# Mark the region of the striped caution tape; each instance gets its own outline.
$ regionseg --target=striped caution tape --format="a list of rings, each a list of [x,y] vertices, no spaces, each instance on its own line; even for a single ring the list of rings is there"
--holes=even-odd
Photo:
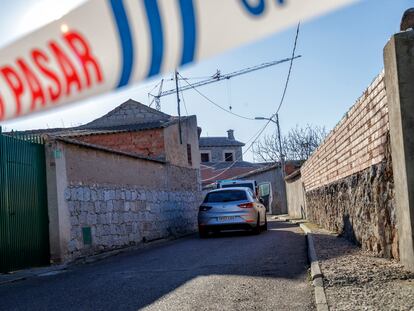
[[[70,13],[10,45],[0,50],[0,120],[6,120],[107,92],[138,82],[187,64],[198,61],[269,35],[295,23],[357,1],[351,0],[175,0],[90,0]]]

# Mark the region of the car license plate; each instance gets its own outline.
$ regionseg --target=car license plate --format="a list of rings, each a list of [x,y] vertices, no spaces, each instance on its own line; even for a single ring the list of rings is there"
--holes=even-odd
[[[226,221],[233,220],[236,218],[233,216],[221,216],[223,217],[218,217],[218,220],[221,221]]]

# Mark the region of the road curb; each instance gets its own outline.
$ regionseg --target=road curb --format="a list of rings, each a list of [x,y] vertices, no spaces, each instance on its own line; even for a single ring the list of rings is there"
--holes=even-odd
[[[323,275],[320,268],[315,248],[314,241],[311,230],[303,223],[299,223],[300,227],[305,233],[307,237],[308,251],[308,257],[311,264],[311,275],[312,283],[314,287],[315,299],[317,311],[329,311],[329,307],[327,301],[326,296],[323,285]]]

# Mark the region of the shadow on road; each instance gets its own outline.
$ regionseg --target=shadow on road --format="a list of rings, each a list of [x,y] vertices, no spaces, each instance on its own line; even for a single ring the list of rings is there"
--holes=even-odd
[[[308,264],[305,236],[297,226],[283,222],[270,221],[268,224],[269,230],[258,235],[253,235],[249,232],[229,232],[217,234],[210,238],[202,239],[194,236],[144,250],[124,253],[94,264],[75,267],[63,274],[34,279],[5,286],[0,286],[0,298],[3,310],[13,309],[24,310],[43,309],[46,305],[48,310],[79,310],[79,305],[84,310],[137,310],[151,304],[185,284],[199,277],[215,275],[226,275],[256,277],[269,279],[306,281]]]

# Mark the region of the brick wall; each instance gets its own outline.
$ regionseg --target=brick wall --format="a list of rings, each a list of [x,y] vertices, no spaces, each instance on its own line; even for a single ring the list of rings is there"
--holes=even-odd
[[[81,136],[76,137],[77,140],[88,143],[106,147],[117,150],[126,152],[130,152],[149,157],[165,159],[165,150],[163,129],[155,129],[136,132],[131,132],[108,134],[104,134]]]
[[[368,88],[360,99],[356,103],[346,114],[328,136],[324,142],[309,159],[304,165],[301,170],[306,191],[314,189],[331,183],[361,171],[384,160],[386,138],[389,128],[387,100],[384,81],[384,75],[382,72]]]
[[[364,249],[372,251],[381,256],[399,259],[398,238],[398,232],[396,224],[396,213],[392,159],[390,155],[388,106],[383,72],[373,82],[327,137],[324,142],[305,163],[301,170],[301,183],[304,188],[305,198],[305,213],[307,218],[325,228],[336,232],[360,245]],[[290,213],[299,208],[300,204],[291,199],[288,203]]]

